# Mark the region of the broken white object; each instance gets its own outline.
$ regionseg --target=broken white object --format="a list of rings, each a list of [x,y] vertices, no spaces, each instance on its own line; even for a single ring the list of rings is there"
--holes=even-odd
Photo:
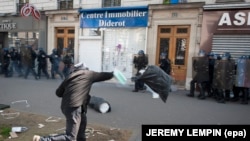
[[[38,124],[38,128],[43,128],[45,126],[42,124]]]
[[[47,117],[46,122],[60,122],[58,121],[62,118],[55,117],[52,117],[52,116],[48,118]]]
[[[26,127],[12,127],[11,132],[23,132],[29,129]]]
[[[20,101],[15,101],[11,102],[12,104],[19,103],[23,102],[26,103],[26,107],[30,107],[30,106],[27,101],[28,100],[18,100]]]
[[[107,113],[109,111],[110,107],[108,103],[102,103],[99,108],[100,112],[103,113]]]
[[[154,92],[152,94],[152,98],[156,98],[154,99],[159,98],[159,94],[158,94]]]
[[[21,114],[19,112],[16,112],[12,113],[2,113],[0,114],[4,117],[2,118],[8,119],[12,119],[17,117]]]

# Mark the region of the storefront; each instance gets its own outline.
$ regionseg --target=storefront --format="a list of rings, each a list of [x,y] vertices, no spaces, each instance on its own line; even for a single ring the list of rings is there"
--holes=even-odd
[[[0,19],[0,49],[13,47],[19,50],[21,48],[29,45],[36,49],[40,47],[46,48],[46,41],[47,43],[46,36],[47,36],[46,29],[46,18],[45,16],[41,14],[39,19],[34,18],[32,15],[26,16],[10,16],[12,15],[6,16],[1,16]]]
[[[127,78],[131,78],[133,74],[133,55],[138,53],[139,50],[143,50],[147,53],[146,47],[147,35],[148,11],[148,7],[145,6],[141,7],[123,7],[111,8],[89,9],[84,9],[80,10],[80,22],[81,34],[79,38],[79,60],[84,62],[91,70],[100,71],[112,71],[117,68],[123,72]]]
[[[250,8],[250,3],[242,3],[238,4],[234,3],[235,4],[208,5],[204,6],[203,20],[202,29],[201,48],[208,52],[212,51],[213,52],[221,55],[225,52],[229,52],[234,60],[243,55],[250,55],[250,13],[249,6]]]

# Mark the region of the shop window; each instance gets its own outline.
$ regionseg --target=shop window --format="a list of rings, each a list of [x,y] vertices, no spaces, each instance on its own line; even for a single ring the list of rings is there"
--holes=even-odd
[[[73,9],[73,0],[58,0],[58,9],[61,10],[69,9]]]
[[[103,0],[102,3],[102,7],[110,7],[121,6],[121,0]]]

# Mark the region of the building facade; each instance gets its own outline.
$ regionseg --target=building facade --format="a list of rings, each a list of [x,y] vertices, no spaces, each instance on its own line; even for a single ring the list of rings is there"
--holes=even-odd
[[[200,49],[204,49],[208,52],[212,51],[220,53],[229,49],[236,58],[243,53],[247,53],[249,49],[249,14],[249,6],[250,0],[146,0],[52,0],[2,0],[0,7],[0,48],[9,47],[19,47],[29,45],[45,48],[48,54],[51,53],[53,48],[58,48],[62,54],[66,47],[74,56],[74,62],[84,61],[91,69],[98,71],[111,71],[115,68],[121,69],[128,79],[133,75],[133,67],[132,60],[134,55],[140,50],[144,50],[149,57],[149,64],[155,65],[159,65],[159,56],[161,52],[166,52],[172,63],[172,70],[171,74],[178,84],[185,86],[188,90],[192,75],[192,57],[197,55]],[[111,13],[116,16],[103,20],[101,16],[106,13]],[[35,11],[21,14],[22,8],[28,2],[24,11],[29,9]],[[89,13],[88,17],[82,13]],[[139,23],[142,19],[143,26]],[[90,20],[96,21],[91,24]],[[88,25],[83,25],[83,23],[88,23]],[[234,46],[229,41],[234,42]],[[129,15],[132,11],[136,12]],[[132,16],[136,14],[140,16]]]

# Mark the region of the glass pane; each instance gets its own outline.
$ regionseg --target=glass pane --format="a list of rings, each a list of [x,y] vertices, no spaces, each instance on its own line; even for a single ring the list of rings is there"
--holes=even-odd
[[[64,38],[57,38],[57,47],[59,54],[62,54],[63,52],[64,42]]]
[[[59,29],[58,28],[57,33],[64,33],[64,29]]]
[[[121,0],[103,0],[103,7],[108,7],[121,6]]]
[[[177,31],[177,33],[188,33],[188,29],[186,28],[178,28]]]
[[[161,28],[160,31],[160,33],[171,33],[171,28]]]
[[[68,33],[73,34],[75,33],[74,30],[75,29],[70,29],[69,28]]]
[[[169,45],[170,39],[168,38],[160,38],[160,48],[159,57],[160,55],[161,53],[166,52],[164,53],[169,54]],[[160,65],[160,58],[159,58],[158,62]]]
[[[73,57],[74,55],[74,38],[68,38],[68,52],[72,54]]]
[[[175,65],[185,65],[185,56],[187,43],[187,39],[185,38],[177,38],[176,41],[176,45],[175,60]]]

